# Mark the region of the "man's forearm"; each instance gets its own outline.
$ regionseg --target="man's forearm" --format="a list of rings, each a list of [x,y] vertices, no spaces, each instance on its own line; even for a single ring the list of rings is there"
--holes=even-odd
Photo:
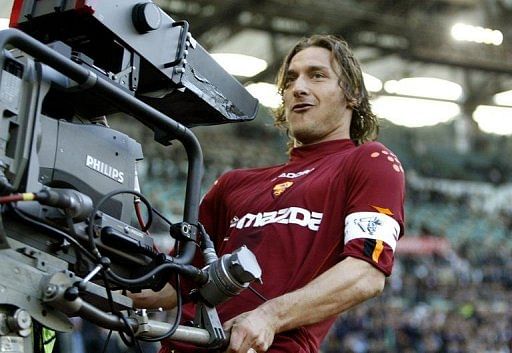
[[[259,309],[276,318],[276,333],[285,331],[302,326],[318,322],[338,314],[380,293],[384,289],[385,275],[365,261],[349,257],[324,273],[302,288],[273,299],[263,304]]]
[[[161,291],[157,292],[152,291],[154,290],[148,289],[144,290],[139,293],[129,293],[129,297],[133,300],[133,305],[137,308],[154,309],[161,308],[165,310],[169,310],[173,308],[177,305],[177,297],[175,289],[171,285],[167,283]]]

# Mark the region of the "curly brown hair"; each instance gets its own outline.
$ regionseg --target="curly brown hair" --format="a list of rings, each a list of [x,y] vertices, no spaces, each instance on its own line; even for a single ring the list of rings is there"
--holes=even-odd
[[[290,51],[284,60],[282,65],[279,70],[276,83],[280,94],[283,95],[284,90],[287,83],[287,73],[291,61],[296,54],[302,50],[311,47],[320,47],[329,50],[332,54],[332,60],[337,64],[339,79],[339,86],[343,89],[345,97],[350,108],[353,109],[350,130],[350,137],[357,145],[377,139],[379,128],[379,122],[377,116],[372,112],[369,100],[369,95],[365,87],[359,62],[354,56],[346,41],[339,36],[331,35],[313,35],[313,36],[301,39]],[[288,124],[286,120],[284,106],[282,103],[274,112],[275,126],[288,130]],[[293,138],[291,142],[293,145]]]

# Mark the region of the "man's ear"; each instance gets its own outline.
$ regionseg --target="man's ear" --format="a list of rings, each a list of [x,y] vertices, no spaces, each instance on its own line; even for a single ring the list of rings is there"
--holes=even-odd
[[[357,108],[359,105],[357,99],[353,98],[349,99],[350,98],[345,98],[345,99],[347,103],[347,108],[353,109],[353,110]]]

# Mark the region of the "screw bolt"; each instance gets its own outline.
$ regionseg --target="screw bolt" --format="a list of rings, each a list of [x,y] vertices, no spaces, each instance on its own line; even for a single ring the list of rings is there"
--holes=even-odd
[[[45,288],[44,292],[44,296],[48,298],[50,298],[56,295],[58,289],[56,285],[54,284],[50,284]]]

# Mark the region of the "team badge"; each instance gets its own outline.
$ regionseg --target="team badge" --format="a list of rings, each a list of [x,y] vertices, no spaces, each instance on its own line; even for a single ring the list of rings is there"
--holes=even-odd
[[[280,196],[283,193],[289,188],[293,185],[293,182],[289,181],[286,182],[274,185],[272,192],[272,193],[275,198]]]
[[[378,227],[382,225],[382,224],[381,220],[377,217],[363,217],[365,218],[361,218],[354,220],[355,224],[360,228],[362,232],[367,233],[371,235],[374,235],[378,228]]]

